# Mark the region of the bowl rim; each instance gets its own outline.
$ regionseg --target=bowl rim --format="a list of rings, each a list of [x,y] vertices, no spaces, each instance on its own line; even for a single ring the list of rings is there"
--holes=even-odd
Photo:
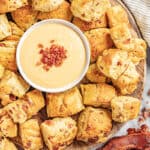
[[[82,31],[76,26],[70,22],[60,19],[47,19],[36,23],[26,30],[25,32],[20,39],[20,40],[17,46],[16,51],[16,62],[18,69],[18,70],[23,78],[24,78],[27,83],[34,88],[44,92],[50,93],[54,93],[63,92],[72,88],[78,84],[84,77],[89,67],[90,61],[90,45],[88,40]],[[38,85],[32,81],[31,80],[26,74],[23,69],[21,65],[20,58],[20,53],[22,45],[24,42],[24,41],[33,30],[44,24],[48,24],[46,23],[52,23],[61,24],[70,28],[78,34],[82,41],[85,49],[86,59],[85,65],[81,74],[78,78],[74,80],[70,83],[62,87],[56,88],[46,88],[39,85]]]

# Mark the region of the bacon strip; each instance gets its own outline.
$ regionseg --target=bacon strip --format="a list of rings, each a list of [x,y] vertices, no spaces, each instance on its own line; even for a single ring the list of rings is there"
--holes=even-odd
[[[138,129],[137,133],[136,131],[132,133],[129,133],[129,135],[118,137],[112,139],[102,148],[96,149],[99,150],[150,150],[150,132],[146,131],[144,133],[142,128],[140,133]]]

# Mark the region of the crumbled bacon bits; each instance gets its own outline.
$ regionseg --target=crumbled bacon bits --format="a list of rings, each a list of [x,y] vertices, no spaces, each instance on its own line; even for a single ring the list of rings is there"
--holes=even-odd
[[[139,124],[141,124],[146,121],[146,119],[150,117],[150,108],[143,108],[140,114],[138,121]]]
[[[15,96],[12,94],[9,95],[10,100],[15,101],[16,100],[16,96]]]
[[[125,44],[129,44],[131,41],[131,39],[128,39],[122,42]]]
[[[0,43],[0,47],[4,47],[6,45],[4,43]]]
[[[51,43],[50,47],[43,48],[45,47],[41,44],[38,44],[38,46],[39,50],[40,48],[39,53],[41,56],[41,57],[40,61],[36,63],[36,66],[42,66],[45,71],[49,71],[50,68],[54,66],[54,67],[58,67],[62,65],[64,61],[67,57],[67,50],[62,46],[54,43],[54,40],[53,42],[49,42]]]
[[[139,129],[131,128],[127,129],[127,131],[128,135],[138,133],[150,133],[149,128],[146,124],[142,124],[144,125],[141,125]]]

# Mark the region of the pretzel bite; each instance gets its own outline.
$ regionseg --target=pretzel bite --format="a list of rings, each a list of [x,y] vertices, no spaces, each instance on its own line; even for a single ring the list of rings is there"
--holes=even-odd
[[[98,28],[100,29],[95,29],[88,31],[85,32],[85,34],[89,41],[91,48],[91,62],[95,62],[100,54],[102,54],[102,52],[106,49],[108,49],[112,47],[113,46],[113,42],[110,36],[110,32],[109,29],[105,28]]]
[[[4,67],[13,71],[16,71],[17,70],[16,61],[16,48],[20,39],[20,36],[24,33],[19,27],[18,28],[16,24],[10,21],[9,20],[10,31],[12,32],[11,35],[9,35],[2,40],[4,41],[0,41],[0,62]]]
[[[134,48],[133,49],[131,48],[128,52],[130,60],[135,64],[137,64],[142,60],[146,58],[146,54],[147,46],[145,41],[141,39],[135,38],[137,39],[133,39]]]
[[[20,36],[16,35],[12,35],[7,37],[3,40],[16,41],[18,42],[20,40]]]
[[[132,119],[135,119],[138,115],[140,108],[140,100],[139,100],[136,98],[128,96],[120,96],[118,97],[114,97],[116,98],[112,99],[111,103],[112,113],[112,119],[117,122],[121,122],[119,123],[125,122]]]
[[[45,143],[47,146],[49,150],[55,150],[55,149],[59,150],[63,150],[67,147],[66,146],[71,144],[76,135],[77,131],[76,123],[72,118],[68,117],[66,118],[55,118],[51,120],[47,120],[42,123],[41,125],[41,129],[42,133]]]
[[[5,41],[1,41],[0,44],[0,45],[4,45],[6,49],[7,48],[16,48],[18,43],[18,41],[8,40],[3,40]]]
[[[140,79],[139,73],[136,70],[136,69],[135,65],[131,62],[128,67],[122,75],[116,80],[112,80],[114,85],[119,88],[119,89],[121,93],[121,94],[125,95],[128,94],[132,94],[135,90],[137,87],[138,83]]]
[[[57,9],[49,12],[39,12],[37,18],[38,20],[51,19],[63,19],[69,21],[71,21],[72,17],[72,14],[70,10],[70,3],[69,3],[66,1],[64,1]]]
[[[22,36],[23,35],[24,31],[17,26],[14,22],[10,21],[9,22],[9,23],[11,27],[12,35]]]
[[[109,1],[110,0],[92,0],[94,1],[86,0],[73,0],[71,4],[71,10],[74,16],[79,18],[85,21],[89,22],[98,20],[101,16],[105,14],[107,9],[110,7],[111,7],[111,5]]]
[[[39,149],[43,148],[43,144],[41,135],[40,131],[40,127],[38,123],[38,120],[36,119],[31,119],[29,120],[28,120],[22,124],[20,124],[20,135],[24,149],[27,150],[41,150]]]
[[[16,10],[16,9],[24,6],[28,4],[28,0],[0,0],[0,14],[3,13],[11,12],[12,11]]]
[[[16,145],[11,142],[11,141],[4,137],[0,137],[0,146],[1,150],[17,150],[17,147],[15,146]]]
[[[52,11],[56,9],[62,4],[64,0],[32,0],[32,5],[33,9],[38,10],[36,11],[48,12]]]
[[[21,76],[20,76],[15,73],[8,70],[7,69],[4,73],[2,78],[0,82],[0,93],[1,103],[2,105],[6,105],[11,102],[15,100],[16,98],[14,97],[19,97],[19,98],[23,96],[26,93],[30,86],[23,80]]]
[[[7,18],[5,14],[0,14],[0,40],[2,40],[7,37],[11,35],[12,34],[11,31],[11,26],[10,26]],[[1,10],[1,6],[0,4],[0,8]]]
[[[14,47],[6,47],[4,43],[3,42],[0,46],[0,65],[1,63],[4,67],[13,71],[16,71],[17,70],[16,61],[15,55],[16,53],[16,48]]]
[[[110,27],[114,27],[121,23],[125,23],[128,24],[129,23],[128,16],[126,12],[122,6],[121,5],[118,5],[108,8],[107,12],[108,22]]]
[[[28,118],[27,113],[27,109],[29,109],[29,105],[28,103],[21,99],[18,100],[13,102],[5,106],[4,108],[8,114],[12,119],[15,123],[21,123],[25,122]]]
[[[89,105],[91,106],[98,107],[100,106],[106,108],[110,108],[110,104],[113,97],[114,98],[116,96],[116,92],[114,87],[110,85],[103,83],[99,83],[101,84],[87,84],[83,85],[82,83],[81,87],[80,85],[83,98],[83,101],[85,105]]]
[[[84,106],[82,102],[82,98],[80,93],[77,87],[74,88],[69,90],[61,93],[51,94],[47,94],[47,111],[48,117],[61,117],[70,116],[76,114],[84,109]]]
[[[122,24],[117,24],[119,25],[115,26],[112,28],[110,30],[111,37],[114,42],[114,43],[117,48],[117,43],[121,41],[129,42],[127,41],[130,40],[132,37],[131,31],[129,26],[127,24],[123,23],[120,23]]]
[[[11,103],[4,107],[6,111],[11,117],[15,123],[20,123],[20,124],[25,122],[28,119],[32,117],[32,116],[37,114],[40,110],[41,109],[43,108],[45,104],[43,96],[41,92],[36,90],[35,90],[28,92],[22,99],[18,99],[18,100]]]
[[[80,115],[78,119],[78,125],[77,140],[82,141],[88,143],[96,143],[105,142],[107,139],[110,132],[112,128],[112,124],[111,113],[108,111],[104,109],[98,108],[100,109],[89,107],[87,107]]]
[[[142,59],[145,59],[146,55],[146,51],[147,47],[146,42],[143,40],[138,38],[134,38],[132,37],[130,27],[124,23],[122,24],[120,24],[110,29],[110,33],[116,47],[123,50],[127,51],[129,55],[129,57],[134,64],[138,64]]]
[[[105,83],[107,79],[107,77],[101,72],[100,71],[97,66],[96,64],[91,64],[89,67],[88,72],[87,70],[86,78],[90,81],[96,83]]]
[[[41,91],[35,90],[33,90],[29,92],[25,95],[25,98],[24,96],[26,103],[27,101],[29,105],[29,109],[27,110],[28,118],[29,118],[34,115],[36,115],[39,111],[40,110],[45,106],[45,100],[43,96]]]
[[[10,42],[14,43],[14,47],[16,48],[21,36],[23,35],[24,31],[17,26],[14,22],[10,21],[9,22],[10,27],[11,25],[11,29],[12,35],[8,36],[4,39],[5,40],[1,42],[7,42],[5,41]],[[7,45],[5,46],[9,47],[11,46]]]
[[[104,28],[107,27],[107,20],[106,15],[102,15],[99,19],[95,21],[87,22],[86,21],[79,19],[81,18],[74,17],[72,22],[74,22],[72,23],[79,27],[82,31],[88,31],[92,29],[100,28]]]
[[[18,99],[17,98],[17,97],[12,94],[6,94],[1,92],[0,94],[1,104],[2,105],[4,106]]]
[[[116,46],[119,48],[127,51],[130,59],[134,64],[138,64],[143,58],[144,60],[146,56],[146,52],[147,46],[145,41],[141,39],[137,38],[130,38],[132,39],[128,39],[124,41],[120,40],[117,43],[116,41]]]
[[[17,124],[15,124],[8,114],[4,109],[0,109],[0,137],[4,136],[7,137],[16,137],[17,135]]]
[[[130,62],[130,61],[128,57],[128,53],[125,51],[117,49],[109,49],[104,51],[102,56],[99,56],[98,61],[97,59],[97,64],[98,68],[103,74],[112,79],[118,79],[121,74],[126,70]]]
[[[27,29],[33,24],[36,22],[36,17],[38,12],[32,9],[33,8],[29,5],[26,5],[26,6],[19,8],[11,13],[13,19],[18,26],[19,27],[23,30],[25,31]]]

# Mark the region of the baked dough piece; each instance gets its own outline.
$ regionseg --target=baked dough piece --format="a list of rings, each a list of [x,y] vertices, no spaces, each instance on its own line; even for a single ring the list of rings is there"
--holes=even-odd
[[[42,123],[41,125],[41,129],[42,133],[45,143],[49,149],[50,150],[55,150],[55,149],[59,150],[63,150],[67,147],[66,146],[71,144],[76,135],[77,131],[76,123],[72,118],[68,117],[66,118],[55,118],[51,120],[47,120]]]
[[[14,22],[10,21],[9,22],[9,23],[11,27],[12,35],[22,36],[24,32],[24,31],[19,28]]]
[[[20,36],[16,35],[13,35],[9,36],[3,40],[17,41],[17,43],[20,39]]]
[[[133,38],[125,40],[120,40],[115,42],[118,49],[119,48],[125,50],[128,52],[130,60],[135,64],[137,64],[141,61],[139,60],[145,59],[146,55],[146,52],[147,46],[145,41],[141,39],[137,38]]]
[[[11,71],[7,70],[4,73],[4,74],[0,82],[0,93],[1,103],[2,105],[6,105],[11,102],[15,100],[14,98],[17,97],[21,97],[26,93],[30,86],[22,79],[22,77]]]
[[[29,5],[27,5],[25,6],[20,8],[16,10],[11,13],[12,17],[15,22],[22,30],[26,30],[27,29],[33,24],[36,22],[36,17],[38,12],[32,9],[33,8]]]
[[[125,122],[132,119],[135,119],[138,115],[140,108],[140,100],[139,100],[136,98],[128,96],[118,96],[120,97],[116,97],[111,101],[112,113],[112,119],[117,122]]]
[[[135,64],[140,63],[138,62],[146,57],[146,50],[147,46],[145,41],[141,39],[137,38],[134,38],[132,37],[130,28],[127,24],[123,23],[124,24],[120,24],[110,29],[111,36],[113,40],[116,47],[120,49],[125,50],[129,53],[129,56],[132,62]]]
[[[75,17],[73,19],[73,24],[74,24],[79,27],[82,31],[88,31],[92,29],[101,28],[103,28],[107,27],[107,20],[106,15],[102,15],[98,20],[89,22],[84,21],[79,18]]]
[[[13,121],[8,115],[6,111],[4,109],[0,109],[0,137],[4,136],[7,137],[16,137],[17,135],[17,126]]]
[[[10,140],[6,139],[8,138],[0,137],[0,150],[17,150],[17,149],[15,145],[16,144],[13,144]]]
[[[62,4],[64,0],[39,0],[41,1],[37,0],[32,0],[32,5],[33,9],[37,10],[38,11],[47,12],[52,11],[56,9]]]
[[[96,83],[105,83],[107,79],[107,77],[101,72],[100,71],[97,66],[96,64],[91,64],[89,67],[88,72],[87,70],[86,78],[90,81]]]
[[[10,26],[7,18],[5,14],[0,14],[0,40],[4,39],[6,37],[10,36],[12,34],[11,31],[11,26]],[[1,4],[0,7],[1,9]]]
[[[104,51],[102,56],[99,56],[98,61],[97,59],[97,64],[98,68],[103,74],[112,79],[118,79],[121,74],[126,70],[130,62],[130,60],[128,58],[128,53],[125,51],[117,49],[109,49]]]
[[[11,35],[7,37],[2,41],[0,43],[0,49],[3,54],[4,52],[4,56],[2,53],[0,60],[1,59],[3,65],[5,65],[5,67],[14,71],[18,70],[17,69],[16,62],[15,51],[16,53],[16,48],[20,39],[20,36],[24,33],[19,27],[18,28],[16,24],[10,21],[9,23],[11,27],[11,29],[12,35]],[[10,55],[9,53],[10,51]],[[8,63],[8,67],[7,65]]]
[[[27,110],[30,109],[29,106],[29,104],[23,100],[21,99],[18,100],[13,102],[4,107],[4,108],[8,114],[12,119],[15,123],[22,123],[26,121],[28,117],[27,114]]]
[[[51,94],[47,94],[47,111],[48,117],[63,117],[70,116],[76,114],[84,109],[84,106],[82,102],[82,97],[77,87],[74,88],[69,90],[61,93]]]
[[[70,3],[69,3],[66,1],[64,1],[57,9],[49,12],[39,12],[37,18],[38,20],[51,19],[63,19],[69,21],[71,21],[72,17],[72,14],[70,10]]]
[[[140,79],[140,77],[137,71],[136,72],[136,68],[135,65],[131,62],[128,67],[125,71],[117,80],[113,80],[113,84],[118,87],[121,93],[121,94],[125,95],[126,94],[132,94],[135,90],[137,87],[138,83]]]
[[[39,111],[40,110],[45,106],[45,101],[41,91],[35,90],[33,90],[29,92],[25,95],[25,98],[24,96],[26,103],[27,101],[29,105],[29,109],[27,110],[28,118],[29,118],[34,115],[36,115]]]
[[[146,52],[147,46],[145,41],[141,39],[136,38],[138,39],[133,39],[134,47],[133,49],[130,49],[128,53],[129,55],[130,60],[135,64],[137,64],[142,60],[146,58]]]
[[[96,143],[105,142],[107,139],[108,135],[110,132],[112,128],[112,124],[111,113],[108,111],[104,109],[98,109],[90,107],[87,107],[80,115],[78,119],[78,127],[77,140],[86,142],[91,143]]]
[[[9,36],[4,39],[4,43],[5,41],[15,43],[15,45],[14,45],[16,49],[16,47],[19,41],[21,36],[23,35],[24,31],[19,28],[14,22],[10,21],[9,22],[9,23],[11,27],[11,29],[12,35]]]
[[[16,71],[17,70],[16,61],[16,55],[15,57],[16,52],[16,48],[12,47],[7,47],[3,44],[1,44],[0,47],[0,65],[1,63],[4,67],[13,71]]]
[[[118,5],[108,8],[107,12],[108,22],[110,27],[114,27],[121,23],[125,23],[128,24],[129,23],[128,16],[126,12],[122,6],[121,5]]]
[[[117,43],[121,41],[122,41],[126,42],[132,38],[132,36],[130,28],[127,24],[123,23],[119,24],[116,26],[110,29],[110,33],[113,41],[114,41],[116,47],[117,47]]]
[[[105,14],[107,9],[110,7],[111,7],[111,5],[109,1],[110,0],[92,0],[94,1],[88,0],[73,0],[71,4],[71,10],[74,16],[79,18],[85,21],[89,22],[98,20],[101,16]]]
[[[37,112],[39,112],[44,106],[45,105],[43,96],[41,92],[36,90],[32,90],[34,91],[31,91],[25,95],[26,96],[21,99],[18,99],[18,100],[11,103],[4,107],[4,108],[9,115],[10,117],[11,115],[11,117],[15,123],[20,123],[20,124],[25,122],[28,119],[32,117],[32,116],[37,114]]]
[[[6,105],[18,99],[17,98],[17,97],[12,94],[6,94],[2,92],[0,94],[1,105],[5,106]]]
[[[116,96],[116,92],[114,87],[110,85],[103,83],[99,84],[87,84],[83,85],[82,83],[81,87],[80,85],[83,98],[83,101],[85,105],[90,105],[95,107],[99,107],[100,106],[106,108],[104,107],[109,108],[110,108],[110,104],[113,97],[114,98]]]
[[[120,49],[125,50],[128,52],[130,60],[135,64],[138,64],[140,61],[141,60],[145,58],[146,56],[146,50],[147,46],[144,40],[137,38],[132,38],[131,32],[129,27],[127,27],[129,26],[125,24],[122,24],[118,25],[114,27],[110,30],[111,32],[111,36],[114,42],[116,47]]]
[[[43,144],[41,135],[40,131],[40,127],[37,119],[31,119],[29,120],[28,120],[22,124],[20,124],[20,135],[24,149],[27,150],[41,150],[39,149],[43,148]]]
[[[28,4],[28,0],[1,0],[0,3],[0,14],[3,13],[11,12],[12,11],[16,10],[16,9],[24,6]]]
[[[85,32],[85,34],[89,41],[91,48],[91,62],[95,62],[100,54],[102,54],[102,52],[106,49],[108,49],[112,47],[113,46],[113,42],[110,36],[110,32],[109,29],[105,28],[98,28],[100,29],[95,29],[88,31]]]
[[[9,40],[5,40],[0,42],[1,47],[4,46],[6,48],[16,48],[16,47],[18,43],[18,41]]]
[[[0,44],[0,59],[1,65],[2,63],[5,67],[5,68],[16,72],[17,71],[16,58],[16,48],[20,39],[20,36],[16,35],[12,35],[14,34],[11,35],[4,39],[4,41],[1,41]],[[13,29],[12,32],[14,32]]]

